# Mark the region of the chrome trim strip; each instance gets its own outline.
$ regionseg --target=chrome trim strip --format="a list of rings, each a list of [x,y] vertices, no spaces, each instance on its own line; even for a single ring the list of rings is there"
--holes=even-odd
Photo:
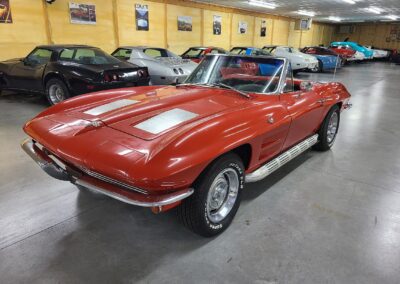
[[[132,186],[127,184],[111,178],[103,175],[99,173],[92,171],[82,167],[79,167],[80,171],[81,170],[88,175],[92,177],[111,184],[130,190],[135,191],[142,194],[148,194],[148,192],[146,190]]]
[[[84,113],[89,115],[96,116],[114,110],[127,106],[138,103],[140,101],[128,99],[121,99],[109,103],[92,108],[85,111]]]
[[[247,174],[245,179],[246,183],[255,182],[259,181],[263,179],[287,163],[314,145],[318,142],[318,134],[316,134],[304,140],[298,144],[286,151],[274,159],[268,162],[267,163],[251,173]]]
[[[191,188],[166,195],[164,199],[154,202],[148,202],[133,200],[128,198],[124,196],[107,190],[97,186],[89,183],[83,180],[79,179],[75,181],[75,184],[79,185],[94,191],[108,196],[112,198],[128,204],[133,205],[144,207],[155,207],[168,205],[182,200],[193,194],[194,190]]]

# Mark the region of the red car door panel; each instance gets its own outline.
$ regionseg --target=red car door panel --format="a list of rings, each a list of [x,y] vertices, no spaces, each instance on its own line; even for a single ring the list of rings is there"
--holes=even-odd
[[[306,92],[305,91],[293,92],[280,95],[282,103],[287,107],[288,112],[292,118],[292,122],[285,142],[282,149],[284,150],[294,145],[314,133],[318,129],[323,113],[323,108],[324,98],[319,94],[311,90]]]

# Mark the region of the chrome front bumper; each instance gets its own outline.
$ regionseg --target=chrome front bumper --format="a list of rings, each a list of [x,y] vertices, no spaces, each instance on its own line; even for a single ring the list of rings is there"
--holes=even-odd
[[[50,157],[48,152],[44,149],[41,149],[29,138],[22,141],[21,146],[24,151],[49,175],[59,180],[70,181],[75,184],[105,195],[128,204],[144,207],[160,207],[170,205],[178,202],[190,196],[195,191],[191,188],[185,189],[166,194],[153,195],[144,193],[145,191],[140,192],[128,189],[125,187],[119,186],[113,183],[109,183],[101,179],[90,176],[85,173],[75,169],[71,169],[66,165],[61,165],[61,161],[56,162]]]

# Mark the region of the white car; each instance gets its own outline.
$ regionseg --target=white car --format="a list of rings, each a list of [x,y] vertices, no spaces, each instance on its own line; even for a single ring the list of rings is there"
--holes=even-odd
[[[162,48],[142,46],[123,46],[114,51],[112,55],[120,60],[124,60],[136,65],[143,67],[147,67],[151,78],[149,85],[168,85],[174,83],[183,82],[192,72],[198,65],[189,59],[184,59],[166,49]]]
[[[373,58],[380,59],[389,57],[389,52],[385,50],[375,49],[370,46],[364,46],[367,48],[373,51]]]
[[[265,46],[262,48],[270,53],[274,56],[287,58],[291,62],[292,69],[295,73],[306,70],[311,70],[313,71],[318,69],[318,60],[314,56],[302,53],[297,49],[292,47],[286,46],[269,46]]]
[[[366,57],[364,53],[357,51],[356,51],[354,55],[350,58],[347,59],[347,61],[362,61],[366,59]]]

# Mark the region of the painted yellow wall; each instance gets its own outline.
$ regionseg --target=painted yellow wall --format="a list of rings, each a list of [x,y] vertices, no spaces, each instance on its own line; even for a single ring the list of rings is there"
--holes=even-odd
[[[333,36],[334,28],[325,24],[316,23],[314,22],[311,26],[310,30],[304,30],[302,31],[294,29],[295,25],[295,21],[291,21],[289,28],[289,36],[288,45],[292,46],[296,48],[301,48],[307,46],[311,46],[318,45],[322,44],[326,46],[332,41]]]
[[[398,33],[400,30],[400,23],[364,23],[360,24],[355,24],[354,30],[352,34],[338,34],[338,28],[335,28],[335,32],[334,39],[337,41],[342,41],[349,36],[349,40],[357,42],[363,45],[371,45],[379,48],[383,48],[400,49],[400,42],[391,40],[387,43],[386,38],[390,37],[390,33],[392,26],[397,26]]]
[[[230,8],[179,0],[58,0],[51,5],[45,5],[43,0],[12,0],[11,5],[13,24],[0,24],[0,60],[16,57],[23,57],[37,45],[50,43],[59,44],[85,44],[97,46],[109,52],[122,45],[145,45],[166,47],[179,55],[191,46],[202,45],[218,46],[229,50],[232,46],[252,46],[261,47],[268,44],[285,45],[289,44],[298,47],[308,44],[319,44],[321,40],[325,42],[331,39],[331,35],[324,34],[335,30],[326,25],[314,23],[311,31],[305,32],[294,31],[290,24],[295,21],[291,18],[251,12]],[[71,2],[96,4],[97,23],[93,25],[70,24],[69,4]],[[149,31],[136,31],[135,20],[135,3],[149,5]],[[177,15],[191,16],[193,21],[193,32],[177,31]],[[222,35],[213,35],[212,29],[213,15],[222,15]],[[247,21],[248,29],[246,34],[239,34],[238,29],[239,21]],[[267,37],[260,37],[261,19],[267,20]]]
[[[28,1],[24,0],[13,0],[11,3],[11,7],[13,22],[12,24],[0,24],[0,60],[24,56],[31,51],[34,46],[41,44],[46,44],[47,42],[46,32],[44,28],[45,24],[44,19],[43,7],[41,1],[35,1],[39,3],[27,5]]]

